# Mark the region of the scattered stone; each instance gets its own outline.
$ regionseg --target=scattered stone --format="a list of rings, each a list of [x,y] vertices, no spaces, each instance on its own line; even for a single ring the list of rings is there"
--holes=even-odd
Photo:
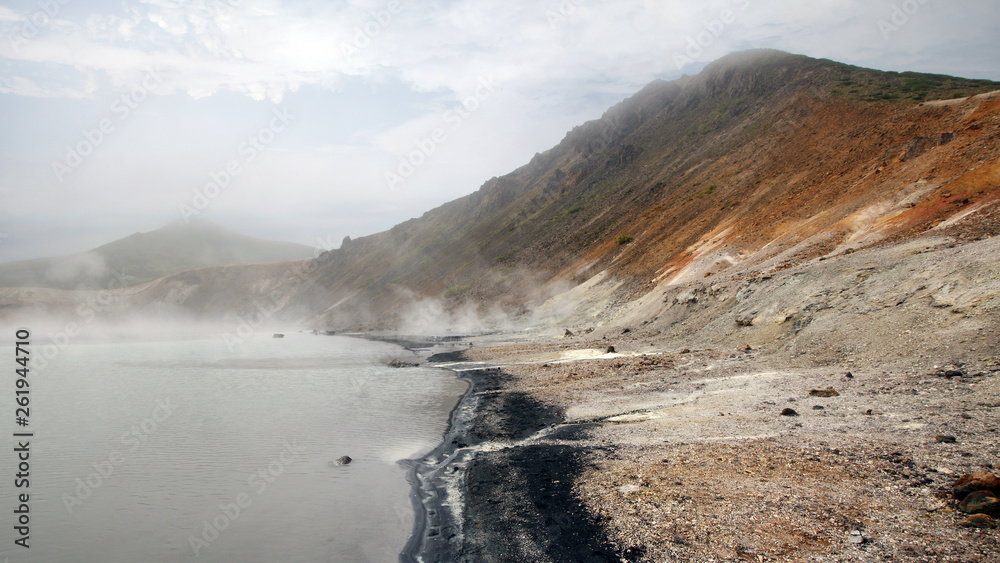
[[[748,343],[744,348],[743,350],[746,352],[749,352],[753,350],[753,349]]]
[[[811,390],[808,396],[815,397],[830,398],[839,396],[838,392],[832,388],[830,388],[823,390]]]
[[[851,372],[847,372],[846,377],[848,379],[853,379],[854,377],[853,373]]]
[[[952,444],[957,443],[957,439],[955,436],[945,435],[938,435],[934,438],[937,443],[941,443]]]
[[[813,410],[820,411],[825,409],[826,408],[821,405],[815,405],[814,407],[813,405]]]
[[[848,543],[855,545],[859,545],[864,544],[866,540],[861,531],[857,530],[853,530],[850,534],[848,538]]]
[[[993,493],[989,491],[976,491],[969,494],[964,500],[959,503],[959,509],[966,514],[986,514],[995,517],[1000,516],[1000,499]]]
[[[566,328],[563,337],[566,338],[574,337],[575,336],[573,332],[571,330],[567,329]]]
[[[615,353],[616,351],[614,346],[608,346],[606,350],[606,353],[611,354],[611,353]]]
[[[687,348],[684,349],[680,351],[680,354],[687,354],[691,353],[691,350]]]
[[[394,359],[387,364],[388,367],[395,368],[402,368],[419,367],[420,364],[416,363],[408,362],[398,359]]]
[[[621,334],[627,334],[631,332],[631,330],[630,328],[626,328],[622,330]]]
[[[873,415],[873,410],[871,409],[867,409],[865,413],[865,414],[869,416]]]
[[[350,457],[345,455],[337,459],[334,463],[339,466],[344,466],[349,464],[354,460]]]
[[[799,416],[799,413],[793,409],[789,408],[785,408],[781,413],[781,416],[794,417]]]
[[[961,476],[954,484],[953,489],[955,498],[960,501],[972,493],[978,491],[990,491],[994,493],[1000,493],[1000,479],[995,475],[986,471],[979,471]]]
[[[995,529],[997,526],[996,522],[993,517],[986,514],[975,514],[970,516],[961,522],[959,526],[967,528],[988,529]]]

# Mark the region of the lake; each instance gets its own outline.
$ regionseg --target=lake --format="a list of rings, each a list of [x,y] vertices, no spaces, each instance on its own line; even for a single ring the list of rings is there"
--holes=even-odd
[[[231,348],[220,335],[111,342],[73,341],[39,370],[30,371],[30,426],[21,429],[15,423],[14,329],[4,335],[0,363],[10,372],[0,404],[4,452],[2,461],[0,557],[30,562],[172,562],[176,561],[307,562],[395,562],[413,528],[413,514],[406,472],[398,461],[423,454],[439,444],[451,410],[467,386],[450,372],[428,368],[388,368],[389,359],[412,357],[408,351],[390,344],[356,339],[289,332],[284,339],[261,333]],[[16,545],[17,494],[29,492],[29,550]],[[28,440],[30,475],[28,488],[13,487],[18,440]],[[32,356],[37,358],[48,341],[43,334],[32,334]],[[345,455],[354,459],[349,465],[337,466],[335,460]],[[14,438],[13,432],[32,431],[31,438]]]

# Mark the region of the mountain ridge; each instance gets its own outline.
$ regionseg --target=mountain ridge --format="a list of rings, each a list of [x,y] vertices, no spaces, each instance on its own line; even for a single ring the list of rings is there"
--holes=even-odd
[[[756,252],[781,235],[792,247],[802,241],[777,229],[782,223],[812,220],[803,212],[827,213],[825,206],[842,206],[826,230],[884,192],[869,185],[876,169],[897,166],[896,151],[912,160],[953,140],[956,114],[917,101],[950,82],[908,73],[888,73],[773,51],[756,51],[731,55],[707,66],[701,74],[671,82],[655,82],[607,111],[603,117],[571,130],[561,143],[510,174],[487,181],[477,192],[449,203],[383,233],[352,241],[351,249],[334,250],[318,284],[330,290],[315,292],[307,298],[332,303],[354,294],[345,320],[366,306],[389,316],[399,278],[420,295],[449,295],[448,301],[498,302],[512,312],[535,297],[510,270],[530,273],[529,278],[560,279],[577,285],[609,266],[631,286],[641,279],[657,279],[666,271],[683,269],[693,256],[689,250],[722,225],[752,222],[753,232],[741,232],[734,238],[741,252]],[[844,183],[827,180],[847,174],[865,185],[855,189],[857,197],[844,198]],[[996,91],[1000,84],[948,78],[967,90]],[[986,143],[984,155],[997,153],[995,144]],[[930,89],[921,92],[910,87],[915,80]],[[368,303],[357,304],[359,285]],[[633,237],[633,242],[618,245],[618,237]],[[893,179],[891,190],[901,190],[900,180]],[[859,87],[837,93],[848,82]],[[975,130],[967,130],[967,141],[975,141]],[[848,135],[842,131],[844,123],[855,128]],[[913,227],[929,227],[929,218]],[[432,267],[424,257],[435,256]],[[901,103],[903,94],[914,99]],[[327,319],[334,326],[343,321]]]

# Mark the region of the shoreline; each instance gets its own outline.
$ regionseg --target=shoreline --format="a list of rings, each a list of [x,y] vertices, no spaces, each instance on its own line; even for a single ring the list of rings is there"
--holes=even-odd
[[[959,476],[983,469],[995,472],[1000,360],[992,347],[976,355],[951,353],[947,360],[916,358],[840,362],[802,361],[777,347],[686,347],[635,331],[608,338],[599,335],[561,338],[471,340],[475,347],[453,353],[437,368],[450,370],[470,385],[453,410],[440,445],[421,459],[408,460],[416,526],[399,561],[582,561],[743,560],[836,562],[846,554],[859,561],[909,560],[920,554],[958,563],[994,554],[1000,538],[992,532],[967,528],[950,490]],[[612,344],[619,352],[601,353]]]
[[[429,367],[451,372],[455,378],[466,383],[467,387],[449,413],[446,427],[437,446],[421,457],[404,459],[396,462],[406,469],[406,479],[410,486],[410,499],[414,516],[414,525],[409,537],[398,557],[399,563],[414,563],[439,560],[450,553],[447,543],[456,536],[455,532],[461,525],[452,509],[447,506],[447,497],[450,481],[444,473],[455,461],[460,449],[466,445],[465,436],[475,416],[477,379],[471,375],[475,370],[450,369],[446,364],[466,361],[462,354],[472,346],[461,344],[462,336],[433,337],[362,333],[342,335],[397,345],[418,356]]]
[[[421,458],[402,461],[411,485],[415,519],[413,532],[398,560],[405,563],[441,563],[457,561],[514,560],[603,562],[622,560],[609,543],[604,528],[594,521],[573,492],[573,485],[584,469],[584,454],[590,449],[573,443],[589,425],[565,424],[561,409],[537,401],[524,392],[512,388],[513,378],[499,366],[484,366],[464,368],[448,365],[468,361],[460,350],[427,356],[426,360],[452,372],[469,386],[450,414],[448,426],[438,447]]]
[[[467,383],[468,387],[449,415],[447,428],[439,445],[421,458],[403,460],[398,463],[407,468],[407,480],[411,487],[410,497],[414,511],[414,529],[399,556],[400,563],[413,563],[436,560],[439,555],[447,553],[446,545],[455,535],[456,528],[461,524],[456,520],[454,511],[447,506],[448,478],[442,474],[451,465],[459,451],[460,437],[474,415],[475,381],[458,371],[452,370],[457,378]]]
[[[435,359],[457,362],[464,361],[463,352],[469,349],[469,345],[461,346],[462,336],[437,337],[370,333],[346,333],[337,335],[392,344],[417,355],[429,367],[449,371],[459,380],[466,382],[467,387],[449,413],[446,427],[437,446],[421,457],[403,459],[396,462],[406,469],[406,479],[410,487],[409,497],[414,515],[414,524],[408,539],[398,556],[399,563],[416,563],[435,559],[427,559],[432,554],[445,553],[443,549],[432,550],[427,544],[441,539],[441,528],[454,529],[456,525],[451,512],[444,504],[446,487],[440,483],[426,484],[428,479],[446,467],[433,468],[444,460],[448,460],[456,454],[458,429],[467,426],[475,408],[468,403],[475,398],[475,381],[471,378],[463,376],[462,371],[433,364]],[[435,351],[442,346],[448,350]]]

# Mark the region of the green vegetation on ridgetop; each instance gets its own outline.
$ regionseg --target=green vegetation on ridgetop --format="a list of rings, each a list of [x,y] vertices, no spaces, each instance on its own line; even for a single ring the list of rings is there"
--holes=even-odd
[[[959,98],[992,91],[1000,90],[1000,82],[983,79],[970,79],[944,75],[913,72],[878,71],[826,60],[820,60],[823,65],[838,73],[831,94],[846,97],[850,99],[869,102],[920,102],[934,100]]]

